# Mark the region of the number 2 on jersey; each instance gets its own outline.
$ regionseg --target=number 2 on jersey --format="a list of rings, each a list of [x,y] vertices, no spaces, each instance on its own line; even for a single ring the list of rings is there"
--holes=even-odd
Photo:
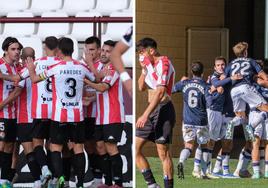
[[[232,75],[233,76],[235,74],[240,73],[242,75],[247,75],[249,74],[248,70],[250,67],[250,66],[249,62],[245,61],[246,62],[239,63],[235,63],[231,66],[232,72],[231,76]]]
[[[198,101],[197,97],[198,95],[197,91],[193,90],[190,90],[188,94],[188,106],[191,108],[195,108],[197,105]]]

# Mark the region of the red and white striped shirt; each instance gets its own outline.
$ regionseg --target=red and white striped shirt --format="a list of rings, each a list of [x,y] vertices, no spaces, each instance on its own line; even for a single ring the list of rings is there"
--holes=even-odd
[[[95,80],[94,74],[83,64],[77,61],[74,60],[70,61],[62,61],[57,64],[51,66],[43,73],[46,78],[52,77],[52,120],[59,122],[80,122],[84,120],[83,112],[82,97],[84,82],[85,77],[93,81]]]
[[[51,79],[47,79],[38,83],[33,83],[32,86],[32,118],[35,119],[51,119],[52,113],[52,81]],[[35,71],[37,75],[41,73],[45,70],[48,68],[46,67],[59,63],[60,59],[56,57],[43,57],[41,58],[36,60],[34,63],[36,67]],[[28,68],[21,73],[21,77],[25,78],[29,77],[29,75]]]
[[[0,80],[0,102],[6,99],[14,89],[15,88],[14,83],[15,82],[12,82],[4,80]],[[16,107],[15,102],[12,102],[4,107],[1,111],[0,109],[0,118],[9,119],[15,119],[16,117]],[[16,73],[16,69],[14,65],[11,65],[5,62],[3,58],[1,58],[0,61],[0,71],[4,74],[11,75],[15,75]]]
[[[125,123],[125,118],[124,105],[122,87],[122,83],[119,78],[119,75],[111,64],[110,64],[105,67],[103,67],[109,69],[109,75],[106,76],[102,79],[101,83],[106,83],[110,85],[110,88],[104,92],[96,92],[97,100],[97,105],[96,124],[99,125],[117,123]]]
[[[158,59],[157,63],[156,61],[153,65],[151,63],[146,65],[147,71],[147,73],[145,79],[146,84],[152,89],[156,89],[157,86],[161,85],[166,87],[168,89],[167,90],[166,94],[170,96],[171,94],[174,83],[175,77],[175,70],[170,60],[166,56],[162,56]]]
[[[87,107],[85,107],[84,111],[85,117],[91,118],[95,118],[96,116],[96,102],[94,102],[90,103]],[[97,60],[94,64],[95,69],[99,72],[100,72],[103,66],[103,62],[102,64],[100,60]],[[85,86],[85,91],[88,92],[96,92],[96,90],[88,86]]]
[[[23,88],[23,89],[17,101],[17,123],[32,123],[33,120],[31,115],[32,109],[31,111],[32,103],[32,83],[30,78],[29,77],[25,79],[20,81],[18,84],[19,87]],[[26,68],[26,67],[22,69],[21,72],[24,72]]]

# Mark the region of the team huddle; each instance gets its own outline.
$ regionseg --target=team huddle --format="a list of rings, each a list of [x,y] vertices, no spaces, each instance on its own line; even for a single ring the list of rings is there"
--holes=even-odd
[[[146,141],[151,141],[155,142],[158,154],[163,166],[164,180],[164,187],[169,188],[173,187],[173,166],[168,146],[171,142],[172,134],[172,129],[175,123],[175,112],[170,97],[171,93],[181,92],[183,96],[183,116],[182,129],[184,144],[184,148],[181,152],[177,168],[179,179],[184,179],[184,172],[185,162],[190,156],[196,142],[199,143],[195,153],[194,166],[192,174],[194,177],[202,179],[250,177],[256,179],[263,177],[268,178],[268,125],[267,121],[268,103],[268,72],[267,65],[262,62],[258,62],[253,59],[247,57],[248,44],[245,42],[240,42],[233,47],[233,51],[237,58],[227,64],[225,58],[220,56],[215,58],[213,74],[206,80],[203,79],[204,66],[200,61],[192,62],[191,69],[192,77],[184,77],[173,86],[173,82],[175,73],[172,65],[168,58],[159,54],[156,43],[152,38],[144,38],[138,42],[137,46],[140,57],[140,64],[143,70],[138,82],[140,91],[148,87],[149,104],[144,113],[137,119],[136,144],[136,160],[138,168],[140,169],[149,188],[156,188],[160,187],[156,182],[148,162],[142,153],[141,149]],[[229,161],[233,143],[234,127],[240,125],[243,127],[246,143],[240,154],[236,170],[233,173],[229,171]],[[221,149],[218,154],[214,168],[210,167],[215,142],[221,140]],[[249,174],[248,167],[252,159],[253,175]]]
[[[15,162],[11,159],[18,154],[13,153],[15,142],[21,143],[29,168],[34,180],[34,187],[69,187],[70,172],[72,167],[76,177],[76,187],[83,187],[85,172],[85,160],[84,148],[88,156],[89,167],[93,174],[94,181],[91,187],[105,188],[110,187],[122,187],[122,171],[123,163],[117,145],[121,138],[123,128],[125,121],[125,115],[121,74],[115,70],[110,57],[113,50],[116,45],[115,41],[109,40],[105,41],[102,46],[100,40],[93,36],[85,39],[84,59],[80,62],[71,58],[74,48],[73,40],[65,37],[58,39],[52,36],[45,39],[44,44],[45,57],[35,59],[35,53],[33,48],[29,47],[24,48],[16,38],[8,37],[3,41],[2,47],[4,54],[0,61],[0,153],[1,181],[3,187],[12,187],[11,183],[15,176]],[[126,34],[120,42],[127,47],[131,46],[132,32]],[[124,81],[129,79],[129,75],[124,75]]]

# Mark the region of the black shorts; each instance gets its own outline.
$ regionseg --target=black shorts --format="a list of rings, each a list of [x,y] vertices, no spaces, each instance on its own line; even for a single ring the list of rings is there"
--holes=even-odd
[[[85,139],[88,140],[93,140],[94,138],[95,125],[96,119],[94,118],[85,118],[84,123],[85,121]]]
[[[0,141],[9,142],[15,142],[16,140],[17,126],[17,122],[16,124],[17,120],[15,119],[0,119]]]
[[[33,119],[33,130],[32,137],[38,139],[49,139],[49,132],[51,124],[51,120],[49,119]]]
[[[72,122],[62,123],[54,121],[52,121],[50,129],[50,141],[51,143],[56,144],[63,145],[63,144],[68,142],[69,141],[76,143],[84,143],[85,139],[85,129],[84,122]]]
[[[120,142],[122,134],[124,124],[122,123],[112,123],[114,124],[96,125],[95,128],[95,132],[94,136],[96,141],[102,141],[111,143],[115,143]]]
[[[21,124],[17,124],[17,136],[18,140],[20,143],[27,142],[32,142],[32,134],[34,129],[32,128],[34,128],[32,123],[19,123]]]
[[[137,128],[136,131],[136,137],[138,137],[160,144],[170,144],[172,141],[172,131],[175,124],[175,112],[174,107],[171,101],[168,102],[159,104],[156,108],[151,114],[144,127],[142,128]]]

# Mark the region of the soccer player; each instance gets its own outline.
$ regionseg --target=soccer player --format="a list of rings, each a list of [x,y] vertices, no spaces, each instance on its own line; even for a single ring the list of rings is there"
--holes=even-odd
[[[155,143],[162,165],[164,178],[164,188],[173,188],[174,185],[173,180],[173,165],[169,149],[169,145],[172,141],[172,131],[175,124],[175,112],[174,107],[171,101],[171,93],[175,76],[175,70],[169,58],[165,56],[161,56],[157,50],[157,44],[155,40],[151,38],[142,38],[137,44],[137,50],[140,56],[140,64],[142,68],[142,74],[141,74],[138,82],[139,90],[144,91],[148,86],[148,101],[149,103],[143,114],[137,119],[136,126],[136,165],[143,175],[146,182],[149,188],[158,188],[160,187],[156,182],[148,162],[142,152],[142,149],[146,142],[151,141]]]
[[[96,151],[96,142],[94,136],[95,125],[96,119],[96,90],[86,85],[85,84],[84,95],[84,99],[90,100],[89,104],[84,108],[85,120],[85,138],[86,140],[85,145],[85,149],[89,157],[90,165],[92,171],[94,176],[94,186],[98,187],[98,185],[102,184],[102,177],[103,175],[101,171],[101,163],[99,154]],[[100,59],[101,49],[101,43],[98,37],[93,36],[88,38],[85,41],[85,63],[93,65],[95,70],[99,73],[103,66],[103,65]]]
[[[15,103],[13,102],[3,107],[0,111],[0,149],[1,171],[1,179],[8,180],[8,183],[12,181],[13,177],[11,172],[12,156],[14,144],[16,140],[16,127],[17,129],[16,120],[16,110]],[[7,37],[2,44],[2,48],[4,52],[4,56],[0,60],[0,71],[5,74],[11,75],[15,75],[16,73],[15,63],[18,61],[20,53],[22,46],[16,38],[11,37]],[[0,98],[0,102],[2,102],[9,97],[10,93],[14,90],[15,86],[13,82],[8,81],[4,80],[0,80],[0,87],[1,93]]]
[[[119,73],[120,74],[120,78],[123,82],[123,84],[129,95],[132,96],[132,80],[127,72],[125,71],[124,66],[122,59],[122,56],[132,45],[133,36],[132,38],[133,33],[133,27],[132,25],[123,37],[116,45],[113,51],[112,52],[111,59],[112,63],[115,68]]]
[[[101,157],[102,171],[105,176],[105,184],[98,186],[100,188],[105,188],[112,187],[116,188],[122,187],[122,169],[123,165],[121,157],[119,151],[117,147],[117,143],[120,142],[124,124],[125,120],[124,104],[122,92],[122,82],[120,81],[118,72],[116,72],[110,60],[110,56],[113,49],[115,45],[114,41],[109,40],[104,42],[103,47],[102,45],[100,60],[104,64],[102,69],[108,70],[106,76],[102,78],[100,83],[95,83],[88,81],[85,82],[92,88],[96,89],[97,105],[97,110],[95,132],[94,136],[95,136],[97,146],[97,150]],[[112,183],[112,179],[107,178],[107,174],[110,176],[110,164],[113,176],[114,186]],[[109,159],[111,162],[109,165]]]
[[[9,97],[0,103],[0,109],[14,101],[18,96],[17,105],[17,133],[18,141],[22,144],[24,151],[30,171],[35,181],[33,188],[41,188],[41,182],[40,178],[41,172],[39,165],[35,159],[35,155],[33,151],[32,135],[33,129],[31,113],[32,90],[32,84],[30,78],[20,81],[12,93],[10,93]],[[21,59],[22,61],[22,66],[26,69],[25,61],[27,57],[32,57],[30,58],[35,59],[35,54],[34,50],[30,47],[26,47],[22,49]]]
[[[82,102],[83,81],[85,77],[89,78],[91,80],[95,80],[94,76],[85,65],[72,59],[73,47],[73,41],[69,38],[62,37],[59,41],[58,45],[60,57],[62,57],[62,61],[58,63],[48,67],[48,69],[36,75],[35,70],[37,67],[32,63],[30,58],[27,65],[32,82],[39,82],[45,80],[50,77],[52,77],[52,123],[50,129],[50,143],[51,157],[54,173],[53,175],[58,187],[64,187],[64,182],[63,171],[61,155],[63,144],[70,140],[73,144],[73,152],[74,150],[73,163],[74,169],[78,180],[77,187],[83,187],[84,174],[85,168],[85,157],[83,152],[84,134],[84,121]]]
[[[184,178],[184,173],[183,169],[185,160],[189,157],[194,147],[195,141],[200,145],[202,154],[201,160],[202,171],[201,178],[205,179],[209,178],[206,175],[207,166],[210,160],[212,151],[208,150],[209,132],[207,118],[206,106],[207,86],[206,82],[202,78],[204,66],[201,62],[197,61],[192,63],[191,67],[191,71],[193,75],[192,79],[183,79],[175,84],[173,92],[182,92],[183,94],[184,107],[183,108],[183,125],[182,127],[184,143],[184,148],[181,152],[178,167],[178,172],[179,178]]]

